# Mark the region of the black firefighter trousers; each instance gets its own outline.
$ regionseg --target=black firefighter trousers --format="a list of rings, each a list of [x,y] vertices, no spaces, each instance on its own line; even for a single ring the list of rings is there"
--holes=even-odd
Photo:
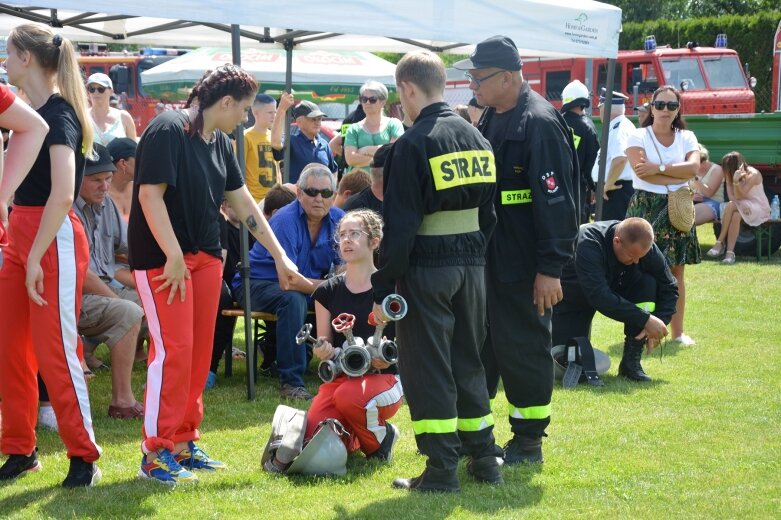
[[[399,373],[409,407],[418,450],[428,458],[427,465],[439,469],[456,471],[461,444],[467,454],[476,458],[494,454],[493,418],[491,414],[483,367],[480,361],[479,349],[485,339],[485,282],[483,266],[455,266],[433,267],[410,266],[408,271],[398,283],[397,290],[408,302],[408,313],[396,326],[399,349]]]

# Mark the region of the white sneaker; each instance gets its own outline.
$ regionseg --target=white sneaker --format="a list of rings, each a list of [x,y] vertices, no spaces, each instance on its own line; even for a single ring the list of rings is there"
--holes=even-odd
[[[58,426],[56,416],[52,406],[40,406],[38,414],[38,426],[42,427],[55,432],[58,432]]]
[[[672,342],[680,344],[682,346],[694,346],[696,343],[692,338],[685,334],[682,334],[682,335],[672,340]]]

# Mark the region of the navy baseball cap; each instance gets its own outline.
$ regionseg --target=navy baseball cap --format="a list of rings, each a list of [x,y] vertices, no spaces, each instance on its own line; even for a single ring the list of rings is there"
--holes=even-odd
[[[108,144],[107,149],[113,159],[114,162],[119,161],[121,159],[127,159],[136,155],[137,144],[135,140],[126,137],[122,138],[115,138]]]
[[[292,114],[294,119],[299,117],[303,117],[312,118],[321,117],[325,115],[319,108],[316,104],[310,101],[303,100],[294,108]]]
[[[515,44],[509,37],[498,35],[489,38],[477,44],[474,51],[468,59],[457,62],[452,66],[456,69],[463,70],[477,69],[493,67],[509,71],[520,71],[522,67],[522,62]]]
[[[84,175],[88,176],[100,173],[115,172],[116,168],[114,164],[111,156],[106,147],[96,143],[94,145],[94,158],[87,157],[85,162]]]

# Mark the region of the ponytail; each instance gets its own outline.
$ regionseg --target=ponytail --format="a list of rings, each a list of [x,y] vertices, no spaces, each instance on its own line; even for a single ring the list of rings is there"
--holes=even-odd
[[[88,109],[87,97],[73,45],[70,41],[58,34],[53,33],[49,27],[41,24],[32,23],[18,26],[11,31],[8,39],[19,51],[27,51],[34,55],[40,67],[45,71],[56,76],[56,84],[63,99],[71,105],[82,127],[82,151],[86,158],[93,154],[94,133]]]

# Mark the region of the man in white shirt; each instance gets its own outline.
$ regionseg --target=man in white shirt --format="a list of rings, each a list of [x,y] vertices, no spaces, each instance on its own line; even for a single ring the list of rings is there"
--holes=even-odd
[[[625,153],[629,138],[636,129],[633,123],[625,117],[625,103],[628,98],[619,92],[613,92],[612,106],[609,111],[602,108],[604,104],[604,91],[600,99],[601,117],[604,125],[608,113],[610,114],[608,146],[607,150],[606,173],[601,220],[621,220],[625,218],[629,202],[634,192],[632,181],[632,170]],[[592,174],[596,185],[597,180],[599,159],[597,159]]]

